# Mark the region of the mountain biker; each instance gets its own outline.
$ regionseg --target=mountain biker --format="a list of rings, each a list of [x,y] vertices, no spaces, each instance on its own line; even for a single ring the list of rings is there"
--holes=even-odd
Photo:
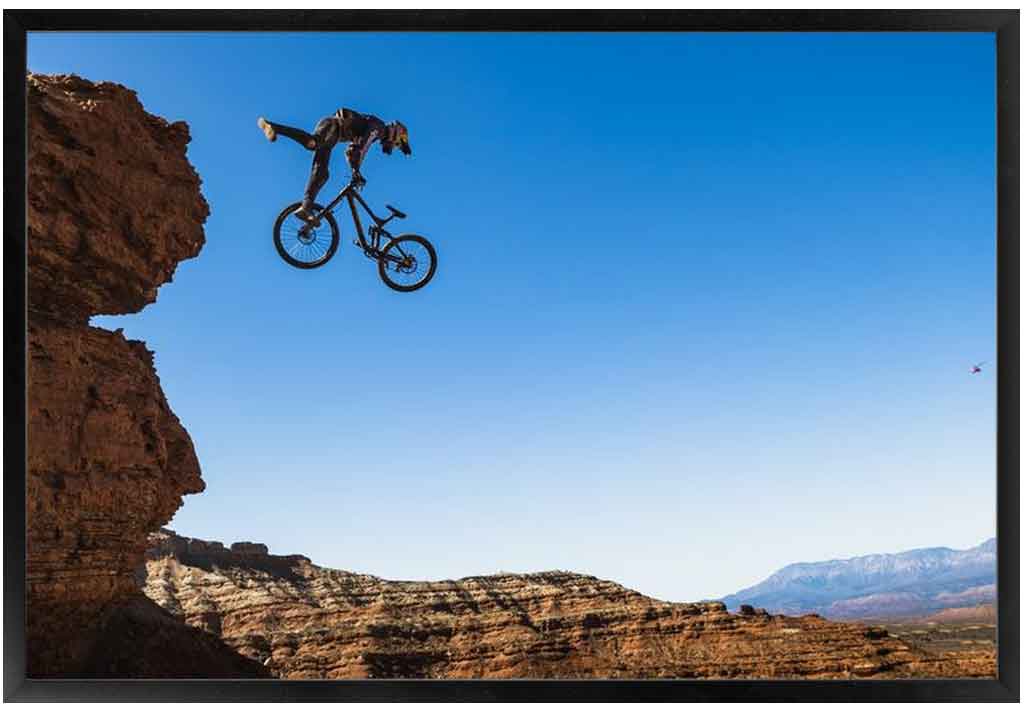
[[[389,156],[396,145],[405,156],[411,154],[407,127],[399,121],[385,123],[376,116],[359,113],[346,107],[319,121],[311,134],[297,128],[271,122],[262,117],[258,118],[257,124],[270,142],[274,142],[279,134],[295,141],[314,153],[310,175],[304,194],[302,205],[295,215],[306,222],[313,218],[312,207],[318,193],[328,179],[330,154],[337,142],[349,142],[344,155],[352,173],[352,183],[358,186],[365,184],[365,179],[360,172],[361,165],[370,147],[375,141],[379,141],[382,151]]]

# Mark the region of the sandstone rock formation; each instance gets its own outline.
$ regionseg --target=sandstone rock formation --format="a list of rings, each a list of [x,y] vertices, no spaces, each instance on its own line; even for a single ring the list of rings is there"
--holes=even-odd
[[[752,609],[730,614],[721,602],[686,604],[658,601],[609,581],[572,573],[505,574],[440,582],[401,582],[319,567],[301,555],[275,556],[248,543],[227,548],[220,544],[185,538],[165,530],[151,536],[145,591],[152,599],[191,624],[218,636],[246,656],[263,662],[278,676],[288,678],[829,678],[980,676],[963,672],[960,664],[915,649],[878,628],[830,622],[815,616],[783,617]]]
[[[155,300],[159,286],[171,279],[178,262],[197,256],[205,241],[203,227],[210,210],[199,189],[201,180],[184,155],[191,135],[185,122],[170,123],[145,111],[133,91],[113,83],[93,83],[72,75],[48,76],[29,74],[27,83],[28,147],[29,304],[31,312],[51,314],[61,320],[83,323],[92,315],[134,313]]]
[[[266,673],[259,666],[232,653],[216,639],[181,624],[144,598],[137,583],[148,533],[166,523],[182,503],[182,496],[204,489],[194,445],[167,403],[153,366],[153,357],[142,342],[87,325],[91,315],[135,312],[154,300],[159,286],[171,278],[178,262],[196,256],[204,243],[203,224],[209,211],[199,189],[200,179],[184,155],[190,132],[184,122],[170,123],[146,113],[133,92],[115,83],[95,84],[74,76],[29,75],[27,79],[28,150],[27,521],[28,669],[31,676],[107,675],[112,676],[240,676]],[[175,644],[161,653],[144,646]]]

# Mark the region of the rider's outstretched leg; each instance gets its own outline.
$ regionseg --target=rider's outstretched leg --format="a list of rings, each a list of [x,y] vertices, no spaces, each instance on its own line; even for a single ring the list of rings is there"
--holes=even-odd
[[[269,141],[275,142],[278,134],[291,139],[312,151],[316,149],[317,143],[316,137],[300,129],[269,121],[262,117],[258,117],[257,125],[262,130]]]

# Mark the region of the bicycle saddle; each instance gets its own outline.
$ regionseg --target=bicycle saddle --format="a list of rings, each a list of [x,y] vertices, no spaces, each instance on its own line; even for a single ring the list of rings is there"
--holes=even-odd
[[[385,206],[391,211],[393,215],[399,218],[406,218],[407,215],[405,213],[390,205],[386,204]]]

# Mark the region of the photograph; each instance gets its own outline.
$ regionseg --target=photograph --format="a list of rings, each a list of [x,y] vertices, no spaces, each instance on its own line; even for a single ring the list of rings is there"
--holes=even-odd
[[[1019,214],[1002,218],[1000,107],[1019,112],[1019,79],[1003,87],[995,31],[656,31],[594,31],[559,29],[474,31],[377,27],[250,31],[184,29],[165,11],[166,30],[110,26],[25,32],[21,67],[5,69],[5,92],[24,96],[20,163],[24,200],[20,243],[7,242],[5,274],[23,272],[20,417],[4,409],[9,446],[23,429],[22,482],[12,486],[23,533],[19,602],[25,689],[154,681],[220,684],[284,699],[283,682],[317,685],[325,699],[344,699],[372,681],[395,697],[490,699],[577,683],[583,699],[620,684],[685,699],[687,685],[880,685],[902,698],[955,684],[962,694],[1019,702],[1019,642],[1005,643],[1004,603],[1019,613],[1019,581],[1005,582],[1003,540],[1019,534],[1019,504],[1005,502],[1000,481],[1020,478],[1001,453],[1002,410],[1019,403],[1016,333],[1003,333],[1002,290],[1014,301],[1020,285],[1002,280],[1002,242],[1019,237]]]

